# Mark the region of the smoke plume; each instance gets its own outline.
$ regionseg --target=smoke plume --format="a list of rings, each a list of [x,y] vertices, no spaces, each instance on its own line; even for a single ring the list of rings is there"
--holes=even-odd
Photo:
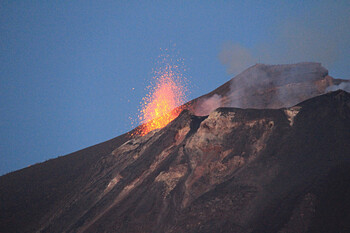
[[[335,91],[340,89],[345,91],[350,92],[350,82],[342,82],[338,85],[334,85],[330,86],[326,89],[326,92]]]
[[[200,101],[197,105],[195,109],[195,115],[200,116],[210,115],[208,114],[221,106],[221,96],[216,94],[214,94],[214,95],[208,98],[201,100]]]
[[[303,63],[280,65],[271,65],[257,64],[247,69],[233,78],[229,83],[217,90],[217,93],[207,98],[201,98],[195,105],[195,115],[207,115],[212,111],[219,107],[255,108],[281,108],[294,106],[302,101],[320,94],[323,94],[326,90],[327,85],[331,84],[333,79],[328,74],[328,70],[323,67],[320,63]],[[346,89],[350,88],[350,83],[344,82],[336,86],[332,86],[327,90],[334,90],[339,88]]]

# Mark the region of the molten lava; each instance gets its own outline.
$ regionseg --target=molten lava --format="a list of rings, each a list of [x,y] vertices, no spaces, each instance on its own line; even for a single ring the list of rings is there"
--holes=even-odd
[[[150,92],[143,99],[141,106],[139,117],[140,122],[144,124],[139,128],[137,134],[142,136],[155,129],[161,128],[165,126],[170,122],[177,117],[184,108],[184,106],[180,106],[186,101],[186,94],[185,96],[186,89],[181,73],[176,65],[172,65],[166,64],[165,66],[157,70],[154,77],[154,82],[149,88]]]

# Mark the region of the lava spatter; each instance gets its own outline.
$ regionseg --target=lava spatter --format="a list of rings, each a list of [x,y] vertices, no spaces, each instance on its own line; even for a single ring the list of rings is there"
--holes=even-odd
[[[176,118],[184,108],[183,104],[186,100],[186,93],[187,89],[185,80],[183,78],[179,68],[177,65],[166,63],[156,70],[154,75],[152,84],[148,88],[149,92],[143,99],[141,103],[141,107],[139,110],[139,120],[142,124],[136,134],[140,135],[142,136],[155,129],[162,128]]]

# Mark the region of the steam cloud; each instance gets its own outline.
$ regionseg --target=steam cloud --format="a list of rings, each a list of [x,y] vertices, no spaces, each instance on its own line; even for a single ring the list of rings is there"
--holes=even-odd
[[[230,89],[219,93],[225,96],[225,98],[217,94],[215,94],[210,97],[204,99],[200,99],[195,105],[195,115],[207,115],[214,110],[220,107],[255,108],[280,108],[293,106],[308,98],[312,97],[323,92],[332,91],[339,89],[350,90],[350,82],[345,81],[337,85],[329,86],[326,90],[326,86],[322,86],[325,80],[332,79],[328,76],[328,71],[318,63],[300,63],[288,65],[276,65],[270,66],[261,64],[257,64],[242,72],[230,81]],[[316,82],[321,83],[320,86],[315,85]]]
[[[197,106],[195,110],[195,115],[200,116],[210,115],[208,114],[221,106],[221,99],[222,99],[220,95],[214,94],[214,95],[208,98],[202,100],[197,104],[198,108]]]
[[[344,90],[348,92],[350,92],[350,82],[343,82],[338,85],[329,86],[326,90],[326,92],[334,91],[339,90],[339,89]]]

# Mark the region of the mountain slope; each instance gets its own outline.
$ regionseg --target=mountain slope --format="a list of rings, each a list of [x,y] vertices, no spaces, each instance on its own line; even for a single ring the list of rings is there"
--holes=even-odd
[[[230,108],[222,108],[201,119],[186,112],[165,128],[146,137],[132,140],[121,146],[102,162],[104,171],[108,170],[110,175],[103,188],[90,184],[95,196],[101,198],[71,226],[60,230],[71,232],[98,232],[102,230],[109,232],[293,232],[303,229],[299,232],[322,232],[325,228],[329,232],[342,232],[349,228],[350,178],[350,149],[349,145],[350,133],[350,95],[342,90],[312,99],[290,109],[268,110],[245,110]],[[50,232],[63,223],[59,222]]]
[[[91,174],[85,177],[85,185],[80,186],[78,190],[72,190],[72,197],[68,199],[41,223],[40,232],[218,232],[320,232],[327,228],[327,232],[344,232],[349,227],[350,179],[350,149],[349,145],[350,131],[350,94],[343,91],[337,91],[311,99],[291,108],[285,109],[252,109],[220,108],[206,117],[197,117],[186,111],[163,129],[154,131],[147,135],[129,140],[109,154],[102,156],[90,169]]]
[[[0,217],[0,232],[33,232],[40,227],[40,220],[44,218],[51,212],[56,212],[56,208],[62,205],[74,192],[78,192],[81,185],[84,185],[86,177],[89,173],[91,168],[102,156],[110,153],[129,138],[126,134],[100,144],[81,150],[77,152],[25,168],[5,175],[0,177],[0,200],[1,204]]]
[[[26,168],[0,177],[0,232],[240,232],[321,232],[325,228],[329,232],[338,232],[349,227],[350,151],[349,145],[350,131],[350,110],[349,94],[342,90],[313,98],[287,109],[254,109],[220,108],[206,116],[197,116],[192,114],[215,94],[220,96],[220,106],[231,106],[237,93],[232,84],[251,79],[250,74],[262,70],[278,70],[271,76],[261,75],[269,80],[256,89],[248,88],[242,98],[250,101],[259,99],[258,90],[266,98],[253,107],[265,108],[267,103],[278,105],[278,98],[267,95],[273,90],[291,87],[290,70],[296,75],[295,83],[308,89],[317,89],[319,83],[325,83],[319,92],[307,92],[301,97],[299,92],[291,91],[294,99],[306,99],[324,92],[327,87],[342,82],[327,76],[326,70],[316,63],[298,65],[253,67],[212,92],[189,103],[189,111],[185,111],[165,128],[154,131],[143,137],[122,136],[78,152]],[[305,74],[316,74],[308,77],[313,81],[302,81]]]

